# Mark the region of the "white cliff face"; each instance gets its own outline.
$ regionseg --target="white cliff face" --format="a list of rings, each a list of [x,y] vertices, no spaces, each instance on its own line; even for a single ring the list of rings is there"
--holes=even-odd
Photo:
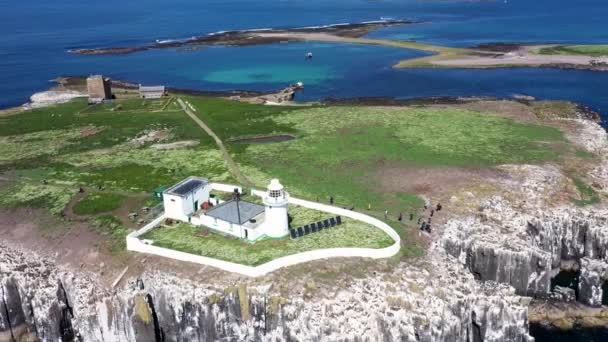
[[[333,341],[531,341],[527,331],[527,302],[515,294],[512,287],[493,283],[481,284],[440,248],[433,248],[435,263],[401,268],[389,275],[378,275],[356,281],[344,288],[336,288],[335,295],[312,296],[309,300],[298,291],[290,298],[283,298],[273,293],[271,284],[220,292],[211,286],[155,272],[147,272],[115,292],[106,291],[99,287],[94,275],[81,274],[77,276],[47,262],[39,262],[37,256],[2,246],[2,258],[11,254],[11,261],[2,263],[2,287],[9,296],[10,317],[0,316],[0,331],[36,335],[43,341],[69,340],[73,337],[85,341]],[[37,278],[37,272],[46,272],[47,278]]]
[[[581,268],[580,301],[590,305],[601,305],[601,287],[606,278],[606,271],[608,264],[608,223],[606,219],[608,210],[556,209],[544,213],[538,217],[527,215],[505,216],[501,221],[497,212],[491,213],[492,221],[484,220],[483,211],[481,217],[450,221],[446,226],[444,244],[449,253],[455,256],[480,280],[490,280],[509,284],[515,288],[518,294],[533,296],[548,296],[551,291],[551,278],[557,274],[564,263],[571,262],[576,264]],[[594,281],[589,277],[594,273]]]

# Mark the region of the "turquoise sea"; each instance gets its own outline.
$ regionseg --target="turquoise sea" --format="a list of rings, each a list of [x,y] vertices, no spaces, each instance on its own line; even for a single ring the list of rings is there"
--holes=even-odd
[[[295,81],[305,82],[305,90],[297,95],[299,100],[317,100],[329,97],[389,96],[401,98],[449,95],[482,95],[508,97],[515,93],[523,93],[542,98],[567,99],[583,103],[608,114],[608,98],[603,90],[608,88],[608,73],[545,69],[507,69],[489,70],[429,69],[395,70],[390,67],[399,60],[424,55],[418,51],[381,47],[337,44],[297,43],[244,47],[209,47],[194,51],[168,50],[152,51],[120,56],[80,56],[67,53],[68,49],[78,47],[129,46],[147,43],[157,40],[184,38],[223,30],[261,28],[280,28],[366,21],[386,18],[422,20],[424,24],[388,28],[371,33],[371,37],[410,39],[453,46],[469,46],[491,42],[564,43],[608,43],[608,5],[602,0],[544,0],[456,1],[388,0],[374,1],[352,0],[177,0],[87,1],[65,0],[49,1],[35,0],[17,1],[0,0],[0,108],[21,104],[34,92],[48,88],[50,80],[61,75],[82,75],[102,73],[114,78],[150,84],[165,84],[173,87],[206,90],[273,90]],[[314,59],[307,62],[302,58],[306,51],[314,51]]]

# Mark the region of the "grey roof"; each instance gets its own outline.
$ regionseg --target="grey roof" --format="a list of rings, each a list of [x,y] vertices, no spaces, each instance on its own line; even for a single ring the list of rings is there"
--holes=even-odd
[[[164,193],[176,195],[182,197],[204,186],[209,183],[208,179],[196,177],[190,177],[180,182],[168,189],[164,191]]]
[[[226,202],[222,203],[207,211],[206,215],[232,223],[241,225],[253,218],[264,212],[265,208],[264,206],[241,200],[237,201],[231,200]],[[238,213],[237,210],[237,202],[238,204]],[[239,220],[239,212],[240,214],[240,223]]]

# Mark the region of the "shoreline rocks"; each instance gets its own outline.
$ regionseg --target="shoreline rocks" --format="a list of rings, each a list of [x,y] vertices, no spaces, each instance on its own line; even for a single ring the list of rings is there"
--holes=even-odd
[[[69,53],[85,55],[106,55],[127,54],[144,51],[152,49],[173,48],[179,48],[189,46],[214,45],[245,46],[276,43],[286,41],[299,41],[292,38],[262,37],[255,35],[260,32],[269,33],[327,33],[341,37],[360,37],[376,29],[394,26],[418,23],[414,21],[398,20],[392,20],[388,21],[377,21],[358,23],[327,25],[323,26],[281,29],[260,29],[229,31],[225,31],[178,40],[157,41],[143,46],[126,47],[77,48],[68,50]]]

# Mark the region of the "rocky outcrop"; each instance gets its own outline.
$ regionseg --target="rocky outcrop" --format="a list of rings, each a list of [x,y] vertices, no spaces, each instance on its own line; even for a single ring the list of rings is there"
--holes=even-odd
[[[491,205],[485,206],[478,217],[471,217],[465,220],[453,220],[446,225],[444,244],[447,252],[458,258],[480,281],[495,281],[513,286],[518,294],[539,297],[549,296],[551,292],[551,279],[557,275],[564,265],[575,265],[581,274],[578,286],[579,301],[592,306],[601,306],[603,284],[607,280],[608,260],[608,210],[558,209],[547,211],[537,216],[519,214],[511,216],[507,209],[502,217],[495,212],[484,215],[491,208],[504,208],[504,204],[498,198],[494,198]]]
[[[76,275],[32,254],[0,246],[0,271],[5,310],[0,315],[0,341],[13,341],[27,333],[44,341],[285,341],[513,341],[529,341],[527,318],[527,301],[517,296],[509,286],[492,283],[480,284],[457,263],[438,248],[432,251],[436,256],[435,263],[396,269],[393,273],[373,276],[355,281],[347,287],[337,287],[321,292],[310,286],[306,297],[302,289],[294,289],[290,297],[283,297],[272,290],[272,283],[251,285],[239,284],[223,289],[152,271],[146,272],[138,279],[131,279],[125,287],[115,291],[109,291],[100,286],[94,275],[82,272]]]

